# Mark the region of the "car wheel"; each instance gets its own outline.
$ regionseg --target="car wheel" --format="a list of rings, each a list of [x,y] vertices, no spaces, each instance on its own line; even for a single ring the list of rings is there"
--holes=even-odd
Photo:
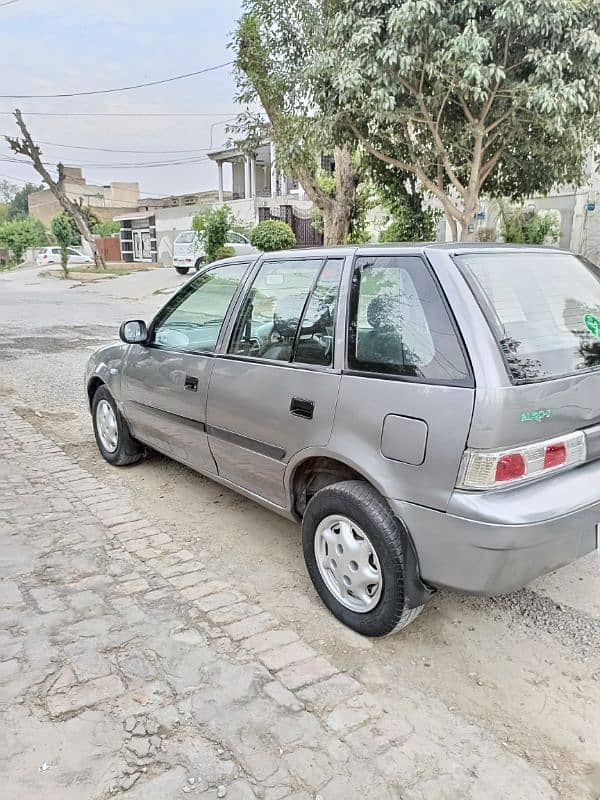
[[[177,272],[178,273],[182,275],[186,275],[189,271],[189,267],[177,267],[175,268]]]
[[[195,265],[195,271],[197,272],[203,267],[205,262],[202,258],[200,258],[196,260]]]
[[[383,636],[404,628],[417,617],[424,606],[408,609],[405,600],[405,533],[385,501],[372,486],[362,481],[345,481],[325,487],[313,495],[306,508],[302,523],[302,534],[305,563],[312,581],[323,602],[338,619],[357,632],[367,636]]]
[[[131,436],[127,424],[118,409],[115,401],[106,386],[102,385],[96,391],[92,400],[92,415],[94,432],[97,445],[104,459],[111,464],[118,466],[134,463],[140,460],[144,453],[144,446]]]

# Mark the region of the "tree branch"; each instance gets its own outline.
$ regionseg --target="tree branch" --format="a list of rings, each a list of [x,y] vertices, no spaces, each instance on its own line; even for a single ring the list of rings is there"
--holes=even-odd
[[[62,163],[57,164],[58,180],[54,180],[41,160],[41,149],[34,142],[24,121],[20,110],[16,108],[14,115],[23,138],[5,137],[12,151],[30,159],[33,167],[41,177],[66,213],[71,216],[80,234],[88,243],[93,253],[96,266],[101,269],[105,269],[105,262],[97,247],[91,232],[78,204],[74,202],[68,197],[64,188],[65,180],[64,167]]]

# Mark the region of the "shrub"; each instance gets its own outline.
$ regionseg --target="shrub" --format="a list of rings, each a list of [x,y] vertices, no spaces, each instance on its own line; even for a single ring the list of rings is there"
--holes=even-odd
[[[251,244],[258,249],[266,252],[293,248],[296,244],[296,238],[291,228],[288,224],[278,220],[264,220],[257,225],[252,231],[250,235]]]
[[[18,264],[22,259],[23,254],[27,248],[41,246],[47,244],[48,239],[46,231],[41,221],[36,218],[28,216],[27,217],[11,220],[0,225],[0,244],[5,246],[10,252],[13,260]]]
[[[195,216],[192,223],[193,228],[204,249],[206,264],[217,260],[219,251],[226,246],[228,232],[236,227],[236,219],[231,209],[227,204],[216,208],[208,207]]]
[[[534,207],[524,207],[512,206],[505,203],[500,203],[500,227],[503,240],[509,243],[541,245],[555,243],[559,240],[561,231],[558,212],[536,210]]]
[[[65,277],[68,277],[68,248],[71,244],[72,240],[72,228],[71,219],[67,214],[63,213],[53,219],[51,223],[51,229],[61,249],[61,266]]]
[[[215,261],[224,259],[232,257],[235,255],[235,251],[233,247],[229,246],[222,246],[217,252],[215,256]]]

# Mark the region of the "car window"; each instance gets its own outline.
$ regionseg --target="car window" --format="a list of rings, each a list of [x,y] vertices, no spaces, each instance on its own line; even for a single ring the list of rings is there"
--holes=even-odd
[[[53,255],[60,255],[60,248],[52,248],[51,251]]]
[[[518,252],[508,250],[498,253],[477,253],[455,256],[477,297],[484,300],[481,304],[494,333],[512,378],[521,384],[600,368],[600,270],[569,253],[551,252]]]
[[[79,256],[82,254],[76,250],[72,248],[68,248],[68,253],[71,255]]]
[[[298,327],[306,302],[323,263],[323,259],[288,259],[263,262],[254,282],[245,299],[240,311],[228,352],[235,354],[270,360],[283,361],[291,360]]]
[[[152,343],[156,346],[187,352],[212,352],[217,342],[221,327],[230,303],[241,280],[248,268],[249,264],[232,264],[206,271],[185,286],[167,305],[159,315],[153,327]]]
[[[248,243],[245,237],[235,232],[229,232],[227,236],[227,243],[244,244]]]
[[[316,364],[323,366],[331,366],[333,362],[334,329],[339,288],[344,260],[340,259],[328,259],[323,267],[306,307],[296,342],[293,361],[301,363]]]
[[[195,235],[193,231],[188,231],[186,232],[180,233],[177,237],[175,241],[176,244],[189,244],[193,242]]]
[[[348,343],[348,360],[351,368],[363,371],[393,374],[425,380],[446,381],[465,380],[468,376],[468,370],[457,336],[433,278],[423,260],[415,256],[358,257],[353,275]]]

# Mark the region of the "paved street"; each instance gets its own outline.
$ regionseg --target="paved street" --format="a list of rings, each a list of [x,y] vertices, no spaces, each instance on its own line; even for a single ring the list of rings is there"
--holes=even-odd
[[[339,625],[320,604],[305,573],[296,527],[163,457],[154,454],[138,466],[117,470],[104,463],[96,452],[82,390],[82,368],[91,349],[116,337],[117,324],[125,317],[149,317],[183,279],[165,269],[81,286],[39,276],[37,269],[0,275],[0,768],[4,799],[85,800],[122,796],[136,800],[169,800],[185,796],[241,800],[444,799],[596,800],[600,795],[600,601],[598,560],[592,556],[542,579],[512,597],[487,600],[442,593],[407,631],[383,640],[366,640]]]

